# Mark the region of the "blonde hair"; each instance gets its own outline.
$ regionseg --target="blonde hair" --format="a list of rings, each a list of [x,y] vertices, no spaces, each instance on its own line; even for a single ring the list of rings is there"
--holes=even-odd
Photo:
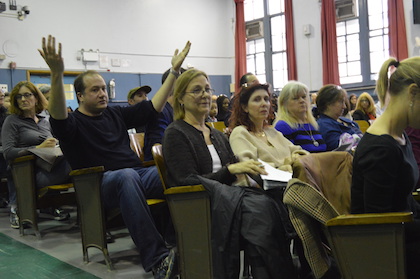
[[[412,86],[412,89],[420,93],[420,57],[412,57],[399,62],[394,58],[390,58],[383,63],[379,72],[376,87],[376,91],[382,106],[385,104],[386,93],[388,93],[391,95],[398,95],[407,87]],[[391,72],[389,76],[388,75],[391,66],[395,66],[395,71]]]
[[[193,68],[188,70],[181,74],[175,83],[174,90],[174,103],[173,107],[174,111],[174,120],[183,119],[185,118],[185,111],[184,107],[180,102],[180,101],[184,96],[186,93],[187,88],[191,81],[197,77],[202,76],[204,76],[208,81],[208,77],[206,73],[202,71]]]
[[[276,119],[274,124],[281,120],[285,121],[291,128],[297,129],[299,125],[299,120],[292,114],[288,111],[288,107],[287,105],[288,101],[298,96],[299,93],[304,92],[305,94],[305,100],[307,103],[308,109],[306,113],[306,119],[308,123],[312,125],[316,129],[318,129],[318,125],[315,119],[312,114],[309,98],[309,91],[308,87],[304,84],[300,82],[296,81],[289,81],[283,88],[279,96],[278,101],[278,110]]]
[[[376,109],[374,103],[374,101],[370,94],[366,92],[364,92],[358,97],[355,110],[361,110],[362,112],[371,114],[375,116],[376,118]],[[369,107],[365,110],[361,105],[362,100],[365,100],[366,98],[369,102]]]

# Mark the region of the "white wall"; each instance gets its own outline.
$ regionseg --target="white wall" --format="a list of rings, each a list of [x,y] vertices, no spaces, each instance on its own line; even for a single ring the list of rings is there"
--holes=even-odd
[[[298,80],[308,86],[310,90],[318,90],[322,85],[322,55],[321,32],[321,3],[317,0],[294,0],[293,3],[295,42],[295,48],[297,60]],[[308,36],[303,34],[303,26],[309,24],[311,27],[311,35]]]
[[[19,0],[19,4],[29,6],[31,11],[24,21],[2,16],[12,13],[8,10],[0,15],[0,55],[6,52],[17,55],[0,62],[0,69],[8,68],[10,61],[15,61],[18,68],[29,69],[46,69],[46,65],[35,50],[41,46],[41,37],[52,33],[64,45],[63,53],[67,70],[84,70],[86,65],[76,59],[79,49],[99,49],[100,54],[108,58],[110,71],[141,73],[161,73],[169,67],[171,56],[175,48],[181,48],[188,39],[193,43],[190,54],[186,62],[211,74],[234,76],[234,51],[235,5],[233,0],[91,0]],[[318,90],[322,85],[322,55],[320,22],[321,6],[319,0],[294,0],[293,3],[298,75],[299,81],[308,85],[311,90]],[[420,34],[420,25],[412,25],[412,0],[404,0],[409,51],[410,56],[414,46],[413,37]],[[111,67],[111,59],[119,59],[129,65],[118,67]],[[311,24],[312,35],[307,36],[303,35],[303,25]],[[99,68],[99,63],[88,63],[87,69],[107,70]]]
[[[0,54],[6,54],[6,59],[0,62],[0,68],[6,69],[11,61],[16,62],[19,69],[48,69],[37,50],[41,45],[41,37],[53,34],[62,44],[66,70],[79,70],[90,69],[137,73],[162,73],[169,67],[172,54],[176,48],[182,49],[188,39],[192,42],[191,52],[184,65],[188,63],[211,74],[234,75],[234,30],[235,6],[232,0],[90,0],[18,0],[20,6],[28,5],[31,13],[22,21],[7,16],[16,12],[10,11],[6,0],[7,10],[0,14]],[[86,65],[76,59],[78,52],[82,49],[99,49],[100,55],[108,58],[109,68],[99,68],[99,63],[90,62]],[[111,59],[120,59],[123,65],[119,67],[111,67]]]

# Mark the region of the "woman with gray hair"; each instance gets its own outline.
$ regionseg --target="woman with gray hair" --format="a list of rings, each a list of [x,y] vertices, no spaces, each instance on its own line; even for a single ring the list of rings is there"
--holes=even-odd
[[[318,125],[312,114],[309,99],[309,88],[304,84],[297,81],[289,81],[283,88],[278,99],[278,111],[275,123],[275,129],[279,131],[295,145],[299,145],[304,149],[310,152],[319,152],[326,151],[326,145],[324,140],[318,129]]]

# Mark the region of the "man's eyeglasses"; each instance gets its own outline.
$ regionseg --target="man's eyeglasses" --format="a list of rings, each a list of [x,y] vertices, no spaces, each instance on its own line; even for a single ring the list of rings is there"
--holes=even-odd
[[[187,93],[191,93],[197,96],[198,95],[205,93],[212,95],[215,91],[216,90],[209,88],[205,88],[207,89],[196,89],[190,92],[184,92]]]
[[[18,100],[22,99],[23,96],[26,100],[27,99],[33,96],[33,93],[25,93],[23,94],[19,94],[15,95],[15,99]]]

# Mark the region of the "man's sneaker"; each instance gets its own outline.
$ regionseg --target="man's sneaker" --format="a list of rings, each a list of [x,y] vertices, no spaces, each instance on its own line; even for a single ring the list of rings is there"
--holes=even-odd
[[[66,220],[70,218],[70,214],[69,213],[57,208],[49,208],[45,209],[42,209],[40,212],[39,216],[43,218],[49,219],[53,219],[58,221],[62,221]]]
[[[15,229],[19,229],[19,218],[16,212],[10,212],[10,221],[11,227]]]
[[[162,260],[159,264],[152,269],[153,273],[155,279],[172,279],[176,277],[177,273],[176,254],[174,249],[170,249],[168,256]]]

